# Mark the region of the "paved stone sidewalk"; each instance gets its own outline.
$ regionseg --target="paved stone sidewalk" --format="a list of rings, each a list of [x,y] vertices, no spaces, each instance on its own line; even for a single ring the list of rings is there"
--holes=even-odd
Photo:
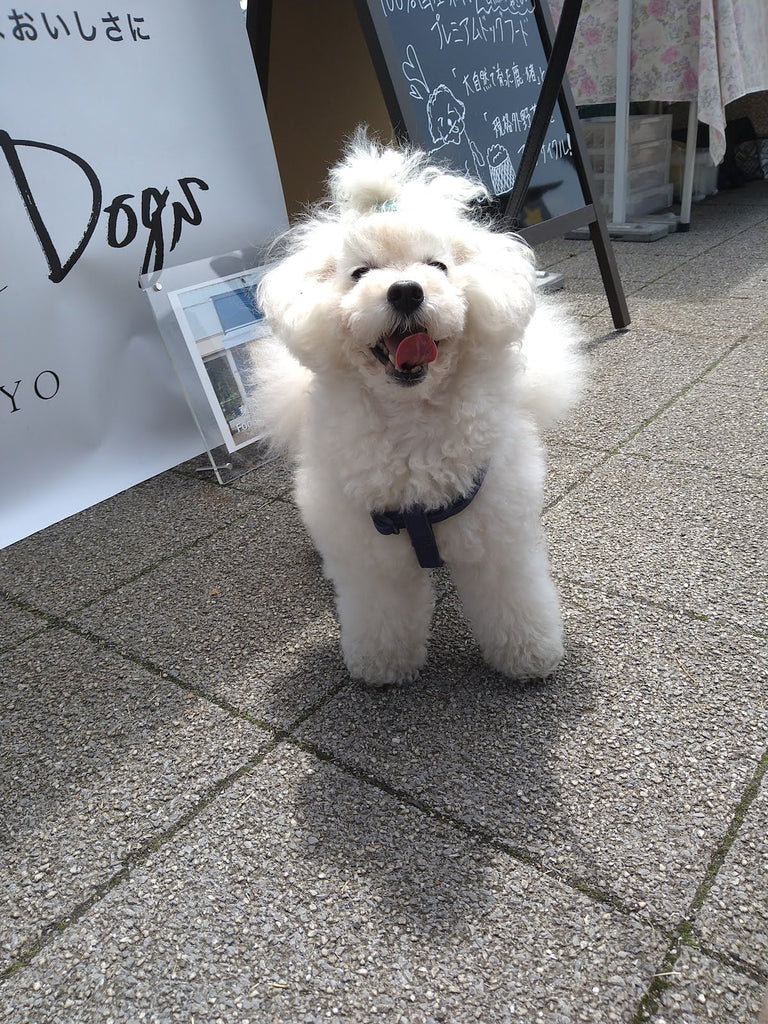
[[[567,619],[568,657],[562,669],[545,683],[513,684],[485,668],[442,574],[430,662],[418,683],[396,692],[370,693],[349,682],[340,658],[331,594],[293,507],[286,467],[274,462],[222,489],[182,466],[0,552],[0,873],[0,1019],[7,1024],[152,1021],[237,1024],[541,1022],[756,1023],[768,981],[768,541],[768,181],[696,205],[692,231],[649,244],[615,244],[633,319],[629,332],[614,332],[590,244],[561,240],[540,246],[539,262],[566,275],[564,301],[584,319],[590,338],[592,389],[572,422],[550,438],[546,529]]]

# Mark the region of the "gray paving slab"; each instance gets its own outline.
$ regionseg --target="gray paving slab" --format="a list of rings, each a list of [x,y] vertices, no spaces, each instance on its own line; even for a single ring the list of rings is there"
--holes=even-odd
[[[539,268],[545,269],[567,261],[588,251],[593,251],[591,243],[578,241],[571,241],[562,237],[556,237],[536,244],[533,248],[536,258],[536,263]]]
[[[561,432],[548,438],[545,443],[546,464],[547,468],[545,483],[545,506],[556,502],[568,491],[586,478],[607,456],[604,451],[582,448],[563,440]]]
[[[597,291],[593,293],[582,290],[577,282],[570,281],[566,275],[564,288],[560,294],[560,298],[569,314],[578,318],[587,324],[592,317],[598,322],[597,326],[600,331],[605,332],[612,328],[612,321],[609,313],[605,296]]]
[[[284,728],[309,709],[319,698],[349,679],[341,659],[331,586],[322,577],[320,562],[291,503],[277,501],[210,537],[206,543],[171,559],[74,616],[72,621],[137,656],[149,659],[160,668],[240,709]]]
[[[736,640],[724,629],[593,591],[568,587],[565,593],[568,656],[565,665],[548,681],[536,684],[511,683],[485,668],[449,594],[438,611],[430,659],[418,682],[384,695],[355,688],[338,695],[301,727],[298,735],[322,751],[466,825],[481,829],[554,871],[575,878],[668,928],[683,917],[763,753],[768,719],[764,696],[764,640],[746,637]]]
[[[652,242],[613,240],[614,253],[621,270],[631,271],[650,261],[659,260],[664,266],[670,258],[685,262],[686,258],[700,256],[745,234],[761,229],[768,221],[768,210],[763,214],[752,205],[719,205],[710,200],[695,207],[691,230],[687,232],[672,232]],[[594,259],[592,245],[589,240],[556,238],[535,246],[538,265],[547,267],[576,256],[583,256]]]
[[[764,220],[764,213],[752,204],[746,207],[720,205],[712,197],[694,207],[690,230],[686,232],[675,232],[662,239],[660,244],[652,243],[646,248],[661,249],[671,253],[678,253],[681,257],[701,255],[737,236],[743,232],[751,230],[756,224]],[[635,243],[617,242],[617,246],[625,250]]]
[[[266,496],[270,498],[280,497],[290,498],[293,488],[293,468],[289,461],[282,457],[268,455],[263,463],[251,472],[246,473],[233,484],[236,489]]]
[[[638,246],[634,243],[616,243],[615,253],[619,271],[625,291],[631,294],[649,285],[655,285],[661,289],[669,280],[687,280],[689,275],[693,273],[701,256],[697,250],[691,251],[676,244],[676,239],[684,236],[670,235],[656,243]],[[707,246],[705,237],[699,237],[697,244],[703,248]]]
[[[584,397],[575,412],[554,436],[592,448],[611,449],[629,439],[645,421],[652,418],[728,351],[729,343],[721,337],[684,338],[674,332],[646,326],[634,328],[624,333],[601,333],[601,325],[593,324],[591,338],[587,345],[589,381]]]
[[[18,606],[11,601],[0,597],[0,654],[28,637],[47,629],[49,624],[46,618]]]
[[[768,967],[768,790],[766,780],[762,778],[762,786],[747,813],[696,922],[694,934],[705,947],[722,955],[738,958],[742,962],[766,974]]]
[[[674,295],[660,282],[659,286],[643,288],[627,296],[627,303],[632,322],[632,328],[655,328],[681,339],[689,337],[714,340],[721,339],[730,344],[744,339],[754,332],[764,330],[766,319],[766,305],[759,295],[740,297],[712,293],[695,296],[684,293]]]
[[[52,629],[0,658],[0,730],[0,970],[101,886],[120,873],[128,857],[167,830],[220,782],[258,754],[270,737],[248,721],[232,717],[211,704],[80,637]]]
[[[562,299],[573,302],[578,312],[594,309],[599,302],[599,308],[604,308],[607,304],[603,282],[591,243],[577,241],[569,243],[558,239],[536,248],[537,266],[564,275],[564,289],[556,294]],[[630,294],[667,270],[672,270],[681,257],[655,249],[651,255],[643,250],[641,258],[633,253],[626,259],[617,261],[621,282],[625,293]]]
[[[754,300],[764,305],[764,299],[768,277],[765,262],[765,253],[768,234],[762,232],[739,237],[734,243],[717,247],[712,251],[682,265],[678,271],[651,278],[642,288],[642,295],[676,299],[684,298],[685,302],[709,302],[716,299],[730,297]]]
[[[768,564],[765,557],[766,508],[762,489],[753,478],[736,473],[729,467],[705,469],[680,463],[655,461],[638,456],[618,454],[603,464],[544,516],[552,557],[558,573],[567,580],[593,585],[601,592],[664,604],[696,616],[717,619],[765,634],[768,620]]]
[[[762,1000],[762,986],[752,978],[744,975],[694,949],[686,948],[682,952],[669,975],[669,984],[663,991],[659,1006],[650,1019],[649,1024],[698,1024],[705,1022],[720,1024],[757,1024]]]
[[[38,609],[52,614],[65,615],[237,517],[256,507],[265,499],[208,483],[188,479],[180,474],[171,472],[162,474],[0,551],[0,590],[26,601]]]
[[[318,1022],[333,1019],[347,1024],[534,1021],[556,1023],[630,1021],[663,951],[666,940],[657,931],[434,819],[338,769],[284,747],[228,789],[181,833],[132,872],[131,877],[47,946],[32,963],[0,985],[0,1016],[8,1024],[66,1019],[67,1024],[148,1020],[163,1022]]]
[[[598,265],[590,243],[583,244],[576,242],[575,247],[562,256],[557,257],[551,251],[549,260],[541,259],[536,261],[542,269],[553,269],[564,276],[566,293],[573,291],[582,299],[586,296],[604,298],[604,291]],[[622,282],[624,286],[626,291],[626,283]]]
[[[697,269],[701,260],[686,253],[683,257],[671,251],[660,256],[628,257],[621,276],[630,316],[629,336],[637,337],[639,331],[650,328],[676,338],[692,337],[733,342],[762,327],[766,321],[764,269],[761,255],[757,252],[750,266],[735,252],[719,258],[713,255],[710,259],[711,267],[706,273]],[[607,328],[611,322],[602,281],[592,253],[586,251],[563,261],[554,261],[549,265],[565,276],[566,288],[562,294],[576,312]]]
[[[768,392],[768,314],[763,329],[742,341],[731,350],[709,377],[714,383],[743,387],[755,387]]]
[[[713,206],[726,206],[730,207],[747,206],[758,208],[768,206],[768,193],[763,180],[748,182],[736,189],[722,189],[706,201]]]
[[[756,477],[768,477],[768,446],[766,442],[768,423],[768,394],[758,387],[722,385],[716,368],[703,380],[698,382],[669,408],[664,410],[625,446],[626,453],[640,453],[659,459],[671,459],[685,464],[706,467],[729,467],[733,472]],[[763,551],[768,557],[768,545]]]

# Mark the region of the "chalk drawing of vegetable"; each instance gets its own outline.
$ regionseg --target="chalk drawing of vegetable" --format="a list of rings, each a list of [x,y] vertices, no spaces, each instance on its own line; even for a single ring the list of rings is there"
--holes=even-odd
[[[495,144],[487,150],[487,158],[489,171],[493,188],[492,189],[494,195],[503,195],[512,190],[517,176],[508,151],[505,147],[499,144]]]

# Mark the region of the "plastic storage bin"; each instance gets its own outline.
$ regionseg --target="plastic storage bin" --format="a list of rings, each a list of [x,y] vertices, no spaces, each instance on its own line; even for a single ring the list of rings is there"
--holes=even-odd
[[[663,115],[630,115],[628,122],[628,139],[630,147],[659,140],[671,139],[672,114]],[[615,130],[615,117],[610,117],[586,118],[582,123],[586,145],[589,150],[608,150],[614,148]]]
[[[629,197],[637,193],[643,193],[653,188],[658,188],[669,184],[670,179],[669,170],[669,160],[653,165],[641,166],[627,171],[627,193]],[[597,188],[598,195],[604,200],[612,199],[614,191],[614,178],[613,171],[606,174],[595,174],[594,178]]]
[[[698,201],[717,192],[718,169],[712,160],[709,149],[697,149],[694,163],[693,200]],[[670,176],[674,189],[674,195],[677,200],[681,199],[685,159],[685,144],[677,142],[673,142],[672,149],[670,171]]]
[[[634,193],[628,195],[626,206],[626,219],[639,217],[665,209],[671,205],[673,200],[673,186],[671,182],[665,185]]]
[[[652,142],[630,146],[628,156],[628,166],[630,170],[650,166],[669,165],[672,148],[671,139],[659,139]],[[615,150],[612,146],[609,150],[599,149],[588,149],[593,170],[597,174],[612,174],[615,166]]]
[[[671,138],[672,114],[659,115],[630,115],[628,124],[627,193],[625,215],[629,219],[658,211],[672,205],[673,187],[670,181]],[[610,216],[614,192],[615,142],[615,117],[598,117],[585,119],[582,124],[588,152],[593,166],[597,198],[601,199]]]

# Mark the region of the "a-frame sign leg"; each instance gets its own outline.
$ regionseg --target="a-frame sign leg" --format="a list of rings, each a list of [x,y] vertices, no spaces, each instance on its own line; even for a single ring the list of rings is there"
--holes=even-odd
[[[614,325],[617,330],[623,330],[629,326],[630,318],[625,295],[621,283],[605,214],[600,204],[594,203],[595,218],[589,225],[589,232],[602,278]]]
[[[544,139],[548,123],[559,97],[563,120],[571,136],[574,160],[587,206],[561,221],[564,230],[572,230],[568,221],[577,221],[588,227],[615,327],[622,330],[629,326],[630,318],[604,211],[599,200],[595,199],[595,187],[578,116],[565,72],[581,6],[581,0],[564,0],[560,22],[554,37],[551,17],[543,4],[537,5],[536,16],[548,63],[540,97],[520,164],[525,177],[522,183],[517,182],[507,204],[506,215],[517,220],[526,195],[520,193],[523,187],[525,192]],[[535,241],[538,230],[522,230],[523,235]]]

